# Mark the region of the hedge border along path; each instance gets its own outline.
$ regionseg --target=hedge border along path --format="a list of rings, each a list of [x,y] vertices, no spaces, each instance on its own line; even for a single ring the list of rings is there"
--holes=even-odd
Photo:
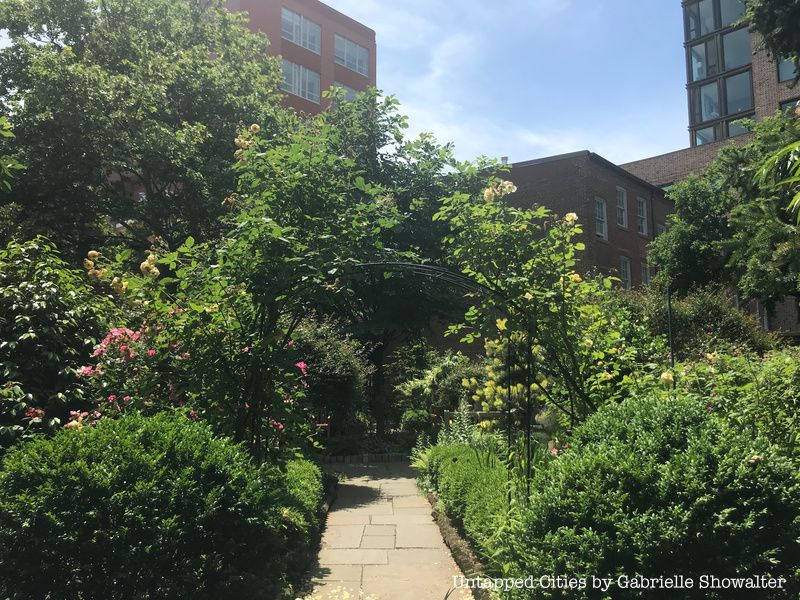
[[[344,475],[346,479],[340,484],[337,497],[328,515],[317,566],[313,575],[314,590],[310,600],[340,600],[344,598],[371,600],[442,600],[450,593],[448,600],[464,600],[474,598],[467,588],[452,591],[453,579],[462,575],[445,544],[438,526],[434,521],[430,504],[419,492],[414,476],[406,461],[373,465],[329,465],[327,469]]]

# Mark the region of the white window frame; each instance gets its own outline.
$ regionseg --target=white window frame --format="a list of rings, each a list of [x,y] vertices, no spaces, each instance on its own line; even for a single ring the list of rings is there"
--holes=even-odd
[[[625,290],[632,290],[631,260],[626,256],[620,256],[620,279]]]
[[[286,40],[303,47],[317,54],[320,54],[321,36],[321,28],[319,24],[285,7],[282,7],[281,20],[281,37]],[[312,34],[316,34],[316,40]],[[288,23],[289,27],[285,27]]]
[[[347,38],[335,33],[335,50],[334,54],[335,62],[353,71],[365,76],[369,76],[369,50]]]
[[[617,195],[617,225],[622,228],[628,229],[628,213],[627,190],[621,187],[616,187]]]
[[[320,75],[314,71],[296,63],[291,62],[284,58],[282,64],[284,80],[280,88],[286,92],[298,96],[315,103],[320,104]]]
[[[648,209],[647,200],[641,197],[637,197],[637,230],[639,234],[646,236],[648,235],[649,228],[648,217]]]
[[[608,230],[607,207],[605,199],[596,196],[595,201],[595,210],[596,236],[604,240],[608,240]]]
[[[641,262],[641,270],[642,286],[649,286],[652,280],[652,274],[650,266],[648,262],[644,258]]]

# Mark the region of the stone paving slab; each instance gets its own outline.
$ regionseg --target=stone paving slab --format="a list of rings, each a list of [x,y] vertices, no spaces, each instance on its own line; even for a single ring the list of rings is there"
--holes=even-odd
[[[451,590],[453,577],[462,575],[444,543],[438,527],[433,520],[431,507],[417,489],[413,473],[406,463],[384,463],[379,465],[328,465],[329,470],[346,474],[347,478],[340,486],[340,491],[328,517],[318,558],[318,567],[313,576],[314,590],[310,597],[314,600],[443,600]],[[458,590],[449,596],[449,600],[467,600],[473,598],[468,590]]]

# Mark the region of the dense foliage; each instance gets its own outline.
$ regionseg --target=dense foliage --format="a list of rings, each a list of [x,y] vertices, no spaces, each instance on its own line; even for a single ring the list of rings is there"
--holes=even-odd
[[[672,329],[676,358],[680,360],[690,360],[714,351],[721,345],[725,348],[735,347],[746,348],[758,353],[762,353],[775,348],[779,343],[777,338],[764,330],[752,315],[735,306],[731,292],[717,286],[696,289],[683,296],[675,295],[672,299]],[[668,305],[666,292],[652,286],[646,290],[620,294],[619,300],[631,309],[637,321],[646,325],[651,336],[664,337],[668,331]]]
[[[698,579],[704,573],[726,578],[745,574],[784,577],[788,582],[783,591],[760,590],[759,598],[789,598],[798,583],[800,489],[792,464],[761,438],[751,439],[719,423],[700,402],[675,398],[670,400],[638,399],[604,409],[575,432],[568,450],[536,479],[529,505],[521,510],[519,520],[510,530],[508,551],[503,560],[513,565],[510,572],[516,575],[532,573],[614,577],[637,574],[654,577],[662,576],[665,569]],[[752,590],[682,590],[682,598],[751,598]],[[614,598],[640,598],[640,590],[615,590]],[[591,594],[555,591],[546,597],[583,598]]]
[[[765,46],[772,57],[778,60],[786,58],[794,61],[800,77],[800,33],[795,25],[800,21],[800,0],[743,0],[747,9],[744,18],[748,20],[752,29],[758,32],[763,38]]]
[[[190,234],[199,240],[218,231],[222,199],[235,188],[231,145],[240,122],[273,126],[276,121],[280,73],[276,59],[267,56],[267,37],[249,32],[244,14],[230,12],[222,0],[198,2],[190,0],[3,0],[0,4],[0,25],[12,42],[0,51],[0,110],[9,117],[17,136],[4,147],[27,169],[16,177],[13,190],[0,193],[0,238],[45,234],[60,242],[75,258],[108,235],[144,246],[149,236],[158,235],[174,247]]]
[[[69,268],[51,242],[42,237],[22,244],[12,242],[0,251],[0,448],[5,448],[21,438],[26,438],[36,432],[50,431],[66,422],[69,409],[84,409],[90,399],[81,370],[96,342],[102,335],[113,310],[111,303],[96,295],[82,274]]]
[[[452,232],[443,239],[452,263],[481,287],[467,296],[474,305],[466,312],[463,323],[451,327],[451,332],[467,331],[462,341],[471,342],[486,336],[491,344],[488,382],[494,385],[484,408],[501,408],[511,401],[512,407],[524,407],[527,413],[545,404],[566,424],[575,425],[604,403],[618,397],[617,385],[629,370],[633,359],[657,349],[646,337],[644,328],[630,319],[626,309],[613,302],[607,291],[614,285],[611,279],[584,278],[575,271],[584,244],[573,241],[582,231],[574,212],[559,219],[543,206],[521,209],[511,206],[505,199],[515,191],[512,183],[495,180],[481,195],[473,196],[461,193],[445,199],[435,218],[449,222]],[[503,366],[509,352],[514,368],[509,374]]]
[[[225,439],[214,438],[209,428],[180,414],[150,417],[128,416],[114,420],[104,419],[94,426],[64,430],[51,439],[34,440],[9,452],[0,471],[0,594],[5,598],[103,598],[112,599],[179,598],[278,598],[287,585],[287,576],[301,573],[317,519],[321,490],[319,469],[307,463],[289,463],[284,473],[271,466],[257,467],[243,450]]]
[[[701,177],[693,176],[671,188],[668,195],[675,202],[675,213],[668,218],[669,230],[652,242],[649,255],[659,268],[657,282],[678,292],[686,292],[694,287],[714,282],[736,286],[744,299],[762,299],[769,307],[785,296],[795,294],[800,273],[800,248],[795,221],[788,206],[787,192],[759,178],[758,173],[767,157],[800,137],[800,119],[782,114],[749,124],[754,136],[748,143],[740,145],[733,144],[723,149]]]

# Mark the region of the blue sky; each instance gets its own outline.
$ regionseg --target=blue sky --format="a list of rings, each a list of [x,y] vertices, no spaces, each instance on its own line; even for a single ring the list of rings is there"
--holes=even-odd
[[[589,148],[618,164],[686,147],[688,143],[682,20],[680,0],[509,0],[489,3],[484,0],[324,0],[327,4],[376,30],[378,87],[397,96],[409,117],[411,133],[430,130],[441,142],[454,141],[459,159],[470,159],[482,153],[492,157],[509,156],[512,162]]]

